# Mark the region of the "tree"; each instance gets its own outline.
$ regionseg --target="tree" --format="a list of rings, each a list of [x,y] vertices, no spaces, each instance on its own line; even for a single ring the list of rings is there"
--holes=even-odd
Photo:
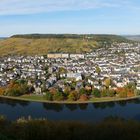
[[[0,95],[4,95],[5,90],[3,90],[5,89],[1,87],[0,90]]]
[[[135,90],[136,88],[136,83],[135,82],[132,82],[128,83],[125,87],[129,89]]]
[[[77,91],[74,90],[73,92],[72,90],[68,96],[68,100],[73,101],[75,101],[79,99],[79,95]]]
[[[72,93],[71,92],[68,96],[68,100],[71,101],[76,101],[75,95]]]
[[[22,84],[18,82],[12,81],[11,81],[9,85],[6,87],[5,92],[4,94],[10,96],[19,96],[25,94],[27,94],[29,90],[29,89],[26,83]]]
[[[45,96],[44,96],[46,100],[51,101],[53,100],[53,97],[51,93],[47,91],[45,94]]]
[[[66,100],[68,96],[71,91],[71,88],[69,86],[65,86],[64,93],[64,97]]]
[[[44,69],[46,73],[47,75],[48,73],[49,68],[47,64]]]
[[[79,90],[79,94],[82,95],[87,93],[87,90],[85,88],[82,88]]]
[[[92,90],[92,95],[95,97],[99,97],[97,98],[101,97],[101,93],[99,89],[95,88]]]
[[[87,101],[88,100],[88,96],[85,94],[83,94],[81,95],[79,100],[82,101]]]
[[[20,80],[15,81],[15,83],[20,84],[25,84],[26,82],[26,80],[22,79],[18,79]]]
[[[29,88],[26,83],[25,84],[21,84],[20,87],[21,93],[23,94],[27,94],[29,92]]]
[[[57,93],[58,91],[59,90],[53,87],[49,89],[49,92],[53,95]]]
[[[59,73],[62,74],[63,74],[67,73],[67,70],[65,68],[61,67],[59,69]]]
[[[58,91],[59,92],[56,92],[53,96],[53,100],[60,101],[64,100],[64,98],[63,93]]]
[[[114,97],[115,93],[115,90],[111,89],[105,89],[105,88],[101,90],[101,93],[102,97]]]
[[[99,66],[96,66],[95,72],[99,75],[101,72],[101,70]]]
[[[72,90],[75,90],[76,84],[76,82],[74,81],[72,81],[71,85],[70,85]]]
[[[104,85],[106,86],[107,90],[111,84],[111,79],[110,78],[106,78],[104,82]]]
[[[114,97],[116,93],[115,90],[111,89],[109,89],[108,92],[108,96],[113,97]]]
[[[140,95],[140,90],[135,89],[134,92],[135,95],[138,96]]]
[[[133,90],[129,90],[128,92],[127,90],[127,97],[133,97],[134,95],[134,91]]]
[[[106,90],[105,88],[101,90],[101,95],[102,97],[106,97],[107,95],[107,88]]]
[[[116,91],[117,95],[118,94],[120,98],[126,98],[127,96],[127,92],[126,88],[118,88]]]

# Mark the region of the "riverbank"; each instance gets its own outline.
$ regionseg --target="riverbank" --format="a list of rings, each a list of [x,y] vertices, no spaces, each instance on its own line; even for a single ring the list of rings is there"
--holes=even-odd
[[[48,101],[43,98],[43,96],[35,95],[25,95],[18,97],[4,96],[0,96],[0,98],[10,99],[14,100],[27,101],[37,102],[44,103],[48,103],[52,104],[50,103],[61,104],[78,104],[93,103],[100,103],[109,102],[122,101],[126,101],[140,98],[140,96],[129,97],[125,98],[114,97],[110,97],[94,98],[89,99],[91,100],[85,101]]]

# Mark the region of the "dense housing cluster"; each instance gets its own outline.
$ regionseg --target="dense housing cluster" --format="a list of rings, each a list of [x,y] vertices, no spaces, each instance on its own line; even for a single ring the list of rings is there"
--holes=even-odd
[[[136,43],[113,43],[110,47],[106,47],[97,49],[90,53],[80,54],[53,53],[48,54],[45,56],[8,56],[0,58],[0,87],[4,89],[10,85],[14,86],[15,82],[11,84],[11,82],[23,81],[27,86],[30,90],[29,91],[25,90],[27,92],[31,92],[40,95],[47,95],[47,99],[52,99],[56,100],[60,96],[62,100],[68,98],[74,100],[78,100],[81,98],[86,100],[94,96],[98,97],[103,96],[118,96],[118,91],[125,95],[124,97],[129,95],[130,96],[135,95],[140,89],[140,44]],[[123,89],[127,86],[129,90]],[[54,98],[55,93],[59,94]],[[23,87],[20,85],[21,89]],[[124,92],[128,92],[125,94]]]

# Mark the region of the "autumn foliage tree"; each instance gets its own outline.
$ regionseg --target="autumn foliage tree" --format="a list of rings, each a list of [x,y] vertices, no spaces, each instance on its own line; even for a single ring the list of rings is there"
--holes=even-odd
[[[29,93],[28,92],[28,87],[26,83],[20,84],[22,83],[18,83],[14,81],[11,81],[9,85],[5,88],[4,95],[11,96],[19,96],[25,94]]]
[[[68,96],[68,100],[73,101],[75,101],[79,99],[79,95],[77,91],[73,90],[73,92],[72,90]]]
[[[4,95],[5,90],[3,90],[5,89],[1,87],[0,90],[0,95]]]
[[[87,101],[88,100],[88,96],[85,94],[83,94],[81,95],[79,100],[82,101]]]
[[[104,84],[105,85],[108,90],[109,88],[109,87],[111,84],[111,80],[112,79],[109,78],[105,79]]]
[[[122,98],[126,98],[127,96],[127,92],[126,88],[117,88],[116,92],[119,97]]]

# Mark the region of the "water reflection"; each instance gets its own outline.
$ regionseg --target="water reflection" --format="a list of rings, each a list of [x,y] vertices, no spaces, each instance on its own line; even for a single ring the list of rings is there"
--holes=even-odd
[[[49,110],[50,110],[58,112],[62,111],[64,107],[64,104],[54,104],[56,103],[52,104],[43,103],[43,105],[44,109]]]
[[[82,110],[86,110],[88,106],[88,104],[79,104],[79,108]]]
[[[27,106],[31,103],[30,102],[26,101],[21,101],[13,99],[15,100],[13,100],[4,98],[0,98],[0,104],[6,104],[11,106],[14,107],[18,105],[21,105],[23,107]]]
[[[78,104],[66,104],[65,107],[71,111],[74,111],[78,109]]]
[[[116,103],[123,107],[125,107],[127,103],[127,101],[122,101],[124,102],[121,101],[119,101]]]
[[[63,111],[63,109],[67,109],[71,111],[74,111],[78,109],[83,110],[87,110],[89,104],[88,103],[82,104],[62,104],[50,103],[52,104],[46,103],[39,103],[42,104],[44,109],[46,110],[50,110],[54,111],[59,112]],[[93,108],[96,109],[100,109],[113,108],[117,105],[122,106],[120,107],[124,107],[128,105],[126,104],[140,104],[140,99],[136,99],[134,100],[122,101],[110,102],[96,103],[92,103]],[[34,102],[24,101],[22,101],[14,99],[14,100],[4,98],[0,98],[0,104],[6,104],[11,106],[14,107],[18,105],[22,106],[23,107],[29,106],[29,105]]]

